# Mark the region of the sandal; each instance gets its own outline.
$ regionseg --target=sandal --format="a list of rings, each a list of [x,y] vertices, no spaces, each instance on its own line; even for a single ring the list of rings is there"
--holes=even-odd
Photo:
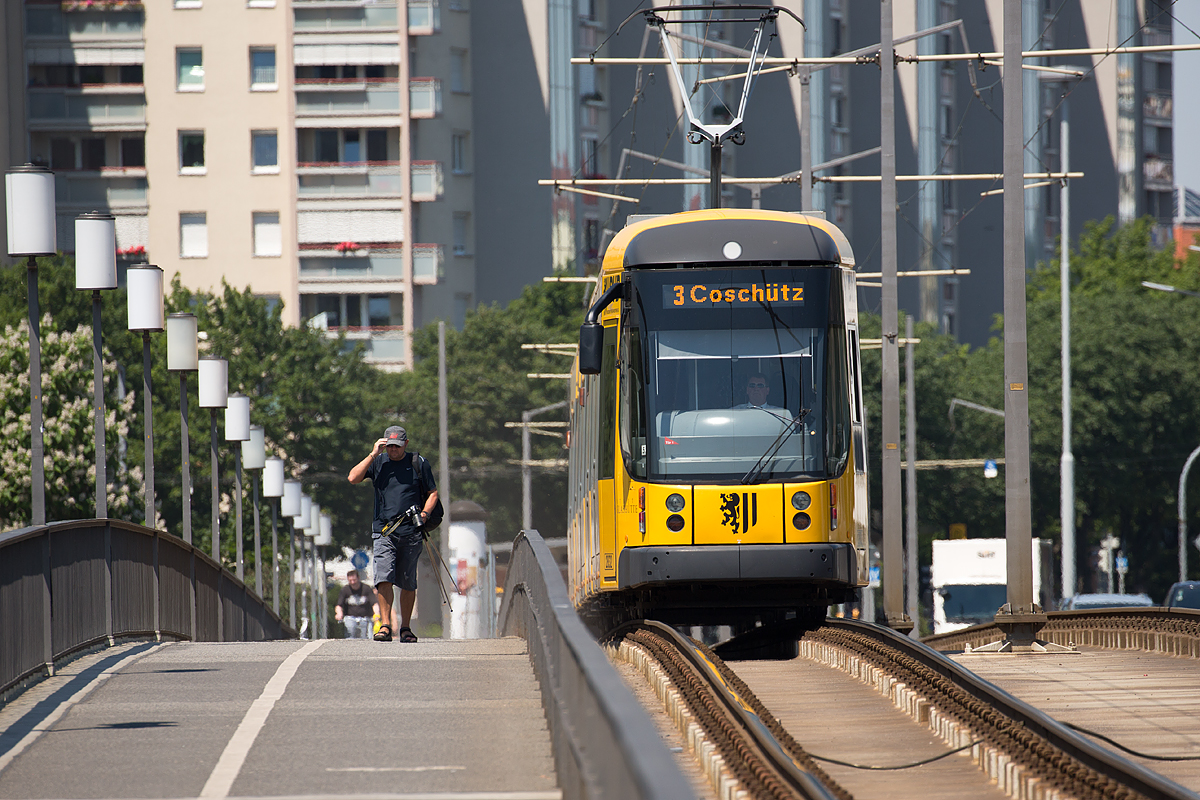
[[[374,635],[374,640],[380,642],[389,642],[393,640],[391,626],[387,624],[381,624],[379,630]]]
[[[418,639],[409,627],[401,627],[399,633],[398,638],[400,642],[410,643],[414,643],[418,641]]]

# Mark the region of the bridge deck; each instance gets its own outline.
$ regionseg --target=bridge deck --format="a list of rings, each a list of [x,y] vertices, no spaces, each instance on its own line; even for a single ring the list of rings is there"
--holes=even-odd
[[[560,797],[540,694],[523,639],[431,641],[409,644],[354,641],[125,645],[83,658],[0,709],[0,798],[359,797],[370,795],[379,798],[449,794],[456,797],[549,800]]]
[[[1151,758],[1134,756],[1098,738],[1093,741],[1192,790],[1200,792],[1200,669],[1195,660],[1135,651],[1118,651],[1082,648],[1083,653],[1072,655],[948,655],[966,668],[1059,721],[1086,728]],[[1163,758],[1183,758],[1192,760],[1172,761]]]

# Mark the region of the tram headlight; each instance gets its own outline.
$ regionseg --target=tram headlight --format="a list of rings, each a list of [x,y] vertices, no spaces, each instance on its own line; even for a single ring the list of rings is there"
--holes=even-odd
[[[794,515],[792,522],[795,528],[799,530],[806,530],[811,524],[811,518],[806,512],[799,512]]]
[[[675,513],[680,512],[685,506],[685,499],[680,493],[672,493],[667,497],[665,502],[668,510]]]
[[[811,497],[806,491],[799,491],[792,495],[791,501],[794,508],[799,511],[803,511],[809,507],[811,503]],[[807,522],[805,526],[807,528]]]
[[[683,529],[685,522],[684,518],[678,514],[673,514],[666,520],[667,527],[673,532],[678,532]]]

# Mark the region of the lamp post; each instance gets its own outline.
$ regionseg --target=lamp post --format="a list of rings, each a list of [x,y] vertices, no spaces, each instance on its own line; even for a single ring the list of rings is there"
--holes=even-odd
[[[293,550],[298,536],[300,548],[300,617],[302,621],[300,633],[300,638],[304,638],[303,633],[308,617],[308,605],[307,601],[309,580],[307,566],[307,559],[304,547],[304,528],[308,523],[306,517],[300,515],[293,518]],[[293,574],[293,587],[295,584],[295,578]]]
[[[76,264],[76,290],[92,291],[92,340],[93,344],[95,457],[96,463],[95,514],[98,519],[107,518],[107,479],[101,311],[101,291],[115,289],[117,285],[116,265],[115,216],[96,212],[79,215],[75,220]]]
[[[5,177],[8,256],[27,257],[27,287],[31,416],[31,521],[34,526],[46,523],[42,398],[40,348],[40,319],[36,257],[53,255],[57,252],[54,174],[46,168],[28,164],[7,170]]]
[[[265,497],[272,498],[282,498],[285,490],[284,463],[282,459],[274,457],[264,459],[263,474],[263,492]],[[271,512],[272,593],[273,609],[277,615],[279,612],[278,582],[279,566],[278,541],[278,501],[271,504]]]
[[[260,531],[259,486],[260,472],[265,466],[265,436],[262,426],[249,426],[248,432],[249,438],[241,443],[241,460],[245,469],[253,471],[253,506],[254,528],[255,576],[256,595],[263,598],[262,583],[262,551]],[[229,427],[227,422],[227,435]]]
[[[283,491],[280,502],[280,515],[293,521],[288,534],[289,546],[288,574],[289,578],[289,623],[291,628],[296,629],[296,612],[295,547],[294,520],[301,514],[302,486],[300,482],[295,480],[285,480],[283,484]]]
[[[179,372],[180,390],[182,509],[183,540],[190,545],[192,540],[190,461],[189,443],[187,391],[186,377],[188,372],[198,370],[198,318],[192,313],[176,313],[168,316],[166,323],[168,351],[168,371]]]
[[[228,361],[220,358],[207,356],[199,359],[199,406],[210,410],[211,499],[211,551],[213,560],[219,565],[221,561],[219,542],[219,469],[217,439],[217,409],[226,408],[228,401],[227,387]]]
[[[142,333],[143,349],[144,446],[145,450],[145,527],[155,527],[154,470],[151,349],[150,333],[163,330],[165,326],[164,314],[163,275],[161,268],[147,263],[130,266],[127,275],[127,296],[128,330]]]
[[[245,394],[238,393],[228,396],[225,418],[225,441],[236,442],[244,442],[250,440],[250,406],[249,399]],[[235,518],[236,540],[236,575],[240,581],[244,578],[242,507],[243,492],[242,483],[242,448],[237,446],[234,450],[235,458]]]
[[[320,567],[319,574],[321,578],[321,589],[325,589],[326,574],[325,555],[325,547],[332,544],[331,516],[322,512],[319,519],[319,526],[314,540],[315,544],[321,548],[320,555]],[[321,628],[324,635],[328,636],[328,610],[325,598],[326,591],[322,591],[323,601],[320,606]]]
[[[322,593],[319,588],[322,576],[318,576],[318,563],[315,539],[319,531],[321,506],[313,499],[304,535],[311,555],[310,574],[312,587],[311,626],[314,636],[319,629],[320,607],[318,600]]]

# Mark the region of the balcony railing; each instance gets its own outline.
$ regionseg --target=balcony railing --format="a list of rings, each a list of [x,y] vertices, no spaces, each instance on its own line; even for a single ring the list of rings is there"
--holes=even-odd
[[[356,164],[320,164],[302,163],[297,167],[299,195],[303,197],[324,196],[401,196],[403,192],[400,166],[374,166],[368,163]]]
[[[121,4],[96,4],[89,8],[81,7],[68,9],[67,5],[39,4],[25,4],[26,34],[32,38],[69,38],[142,39],[144,31],[144,13],[140,3]]]
[[[412,192],[411,199],[415,202],[424,202],[435,201],[441,198],[444,190],[442,163],[434,161],[413,161],[412,166]]]
[[[395,252],[383,255],[311,256],[300,257],[300,280],[319,279],[380,279],[399,280],[403,278],[403,260],[401,255]]]
[[[441,81],[436,78],[412,78],[409,83],[410,99],[410,117],[415,118],[434,118],[442,113],[442,104]]]
[[[440,13],[438,0],[408,0],[408,31],[410,35],[431,35],[440,32]]]
[[[119,95],[68,94],[64,91],[30,91],[29,96],[29,115],[31,123],[46,122],[74,122],[91,125],[130,123],[140,123],[145,121],[145,99],[143,94]]]
[[[398,8],[394,3],[387,5],[354,6],[343,8],[319,7],[314,8],[296,7],[294,11],[294,29],[296,33],[345,32],[372,30],[396,30],[398,26]]]
[[[436,284],[444,275],[444,249],[442,245],[434,244],[413,244],[413,282],[417,284]]]
[[[55,193],[57,202],[61,204],[80,205],[91,205],[110,207],[145,205],[147,201],[147,179],[143,177],[103,177],[101,172],[80,172],[57,173],[55,180]]]
[[[1143,103],[1143,113],[1146,117],[1162,119],[1171,119],[1173,116],[1173,97],[1169,94],[1147,93],[1144,98]]]
[[[297,90],[296,97],[297,115],[302,116],[353,114],[394,114],[400,111],[400,97],[398,89],[394,86],[390,88],[370,89],[363,91],[338,92]]]
[[[1173,161],[1169,159],[1156,157],[1146,157],[1143,163],[1143,173],[1146,183],[1160,184],[1169,188],[1174,185],[1173,170]]]
[[[350,78],[295,78],[294,83],[298,90],[302,89],[307,92],[314,91],[331,91],[336,92],[365,91],[377,88],[392,87],[398,87],[399,77],[368,78],[352,77]]]

